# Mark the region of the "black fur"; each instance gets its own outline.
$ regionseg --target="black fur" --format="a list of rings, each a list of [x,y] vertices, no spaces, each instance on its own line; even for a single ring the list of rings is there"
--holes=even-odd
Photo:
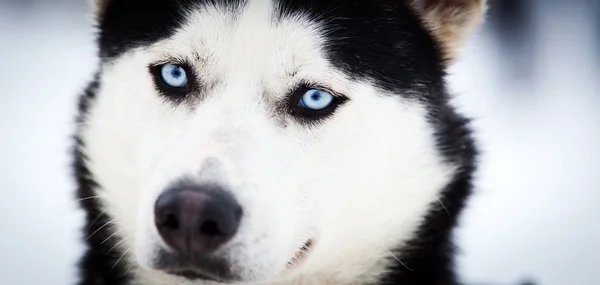
[[[245,2],[242,0],[179,0],[175,1],[157,0],[112,0],[103,15],[99,16],[101,20],[99,41],[101,57],[105,60],[113,58],[133,48],[153,43],[166,38],[172,35],[176,27],[180,25],[184,17],[185,11],[189,11],[195,5],[206,3],[216,3],[233,10],[241,8]]]
[[[384,89],[402,95],[404,99],[421,101],[428,109],[430,122],[435,128],[439,151],[447,161],[460,166],[459,171],[440,199],[444,206],[434,205],[413,240],[396,252],[404,264],[394,263],[388,275],[374,285],[410,284],[447,285],[457,284],[453,262],[455,250],[452,241],[452,231],[471,191],[472,174],[475,170],[476,148],[468,127],[468,121],[454,111],[450,104],[444,81],[445,69],[440,48],[409,7],[406,0],[355,0],[279,0],[279,17],[297,13],[306,13],[326,27],[328,39],[327,54],[332,63],[353,78],[372,80]],[[236,9],[243,6],[244,0],[113,0],[101,17],[99,41],[101,59],[106,62],[133,48],[155,42],[171,35],[182,19],[184,10],[204,2],[218,3]],[[125,264],[113,265],[122,256],[116,252],[107,253],[115,243],[101,243],[113,232],[110,225],[111,217],[101,212],[97,200],[88,198],[94,196],[96,184],[85,163],[84,142],[77,136],[74,167],[78,185],[78,197],[87,214],[87,224],[85,230],[88,248],[80,264],[81,276],[80,285],[129,285]],[[80,99],[78,122],[83,122],[99,84],[97,77]]]

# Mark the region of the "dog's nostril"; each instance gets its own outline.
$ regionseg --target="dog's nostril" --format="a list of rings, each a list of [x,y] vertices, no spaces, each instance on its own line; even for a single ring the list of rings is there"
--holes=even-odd
[[[175,231],[179,228],[179,222],[176,215],[171,213],[167,214],[162,224],[165,228],[170,230]]]
[[[202,234],[209,236],[215,236],[223,234],[219,231],[219,228],[217,222],[210,220],[206,221],[204,221],[201,225],[199,230],[201,235]]]

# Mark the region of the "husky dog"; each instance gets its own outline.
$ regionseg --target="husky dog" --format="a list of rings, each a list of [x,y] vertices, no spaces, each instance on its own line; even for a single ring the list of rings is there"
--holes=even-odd
[[[453,265],[452,231],[472,189],[472,177],[476,167],[476,147],[466,119],[452,107],[445,82],[446,68],[456,59],[459,48],[481,22],[486,4],[482,0],[95,0],[101,67],[80,100],[75,152],[75,173],[78,184],[78,199],[87,216],[84,238],[88,247],[80,263],[80,285],[263,284],[267,285],[352,284],[448,285],[457,283]]]

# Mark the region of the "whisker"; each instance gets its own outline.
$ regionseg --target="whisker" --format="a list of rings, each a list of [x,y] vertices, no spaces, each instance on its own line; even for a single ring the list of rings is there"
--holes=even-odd
[[[112,238],[120,232],[120,231],[121,230],[117,231],[111,235],[101,242],[101,244],[103,244]]]
[[[441,205],[448,215],[449,217],[450,215],[450,213],[446,207],[443,203],[439,198],[436,198],[440,205]]]
[[[123,272],[123,276],[127,276],[129,272],[128,272],[130,268],[131,264],[131,261],[129,261],[125,266]]]
[[[89,224],[89,225],[86,230],[87,231],[89,231],[92,226],[93,226],[95,222],[103,216],[107,214],[103,211],[101,211]]]
[[[132,276],[134,281],[136,280],[138,275],[140,271],[140,268],[137,266],[135,266],[135,262],[134,260],[130,260],[125,267],[124,272],[125,270],[124,275],[127,276]],[[133,269],[135,270],[132,270]]]
[[[390,251],[390,250],[386,249],[385,250],[404,267],[410,271],[414,271],[413,269],[409,267],[405,264],[395,255]]]
[[[101,196],[89,196],[91,197],[80,198],[82,199],[77,199],[76,202],[78,202],[88,200],[96,199],[100,197]]]
[[[134,260],[130,260],[126,266],[125,269],[125,275],[127,275],[131,276],[131,272],[133,268],[134,270],[134,264],[135,264]],[[137,274],[139,271],[139,269],[137,269],[135,270],[134,281],[137,276]]]
[[[121,256],[115,263],[111,268],[109,271],[109,273],[112,272],[112,271],[116,266],[125,256],[126,255],[128,254],[130,250],[127,250],[124,254],[123,252],[123,256],[122,254]]]
[[[88,241],[86,240],[88,240],[97,233],[108,225],[116,221],[118,219],[114,218],[116,219],[113,219],[107,222],[103,225],[100,227],[84,240]]]
[[[106,254],[110,253],[113,250],[118,246],[131,237],[127,237],[127,238],[122,239],[120,242],[116,243],[113,247],[108,250]]]

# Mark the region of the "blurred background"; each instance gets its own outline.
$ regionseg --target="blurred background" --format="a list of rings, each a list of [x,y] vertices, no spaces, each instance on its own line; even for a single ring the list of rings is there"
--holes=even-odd
[[[462,60],[452,67],[449,79],[458,107],[476,119],[475,126],[483,151],[477,183],[477,192],[464,216],[457,238],[460,246],[459,271],[466,285],[538,284],[543,285],[600,285],[600,69],[600,0],[492,0],[487,22],[465,50]],[[85,0],[0,0],[0,164],[0,284],[22,285],[45,284],[53,285],[72,284],[76,274],[74,265],[82,249],[79,230],[83,216],[74,203],[68,156],[76,97],[91,77],[97,65],[91,17]]]

